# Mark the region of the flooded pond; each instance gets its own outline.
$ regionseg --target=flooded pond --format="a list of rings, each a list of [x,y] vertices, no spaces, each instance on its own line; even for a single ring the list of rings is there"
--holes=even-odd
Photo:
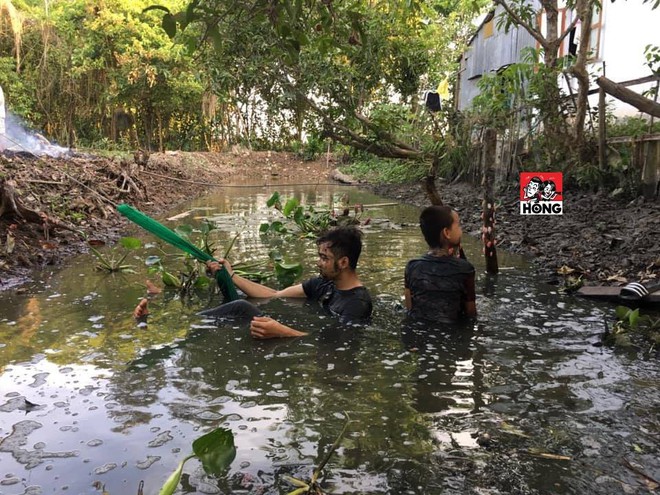
[[[463,239],[467,255],[477,269],[478,323],[467,328],[414,332],[402,319],[403,270],[407,260],[427,251],[417,225],[418,209],[405,206],[370,207],[362,217],[371,217],[358,270],[375,301],[373,323],[366,328],[339,332],[331,321],[297,301],[273,301],[261,306],[264,312],[291,326],[312,332],[305,338],[253,341],[244,322],[217,326],[195,314],[220,302],[219,296],[204,291],[187,301],[169,289],[151,299],[148,327],[137,327],[131,311],[145,294],[146,256],[160,254],[155,246],[146,246],[127,258],[138,273],[109,275],[95,270],[92,256],[81,256],[64,269],[46,273],[23,294],[0,293],[0,495],[51,493],[133,495],[144,481],[144,495],[156,494],[184,456],[188,456],[193,440],[220,426],[234,433],[237,455],[225,476],[208,476],[197,459],[187,462],[178,493],[284,494],[295,490],[284,475],[308,480],[339,434],[347,413],[352,421],[320,480],[326,492],[340,494],[650,493],[660,477],[658,415],[660,411],[657,364],[599,345],[606,321],[614,318],[613,306],[574,299],[541,282],[522,259],[500,253],[501,274],[486,277],[478,243],[466,232]],[[305,277],[315,275],[316,247],[312,239],[293,240],[259,234],[260,223],[277,218],[265,204],[273,191],[321,207],[344,195],[354,203],[376,204],[388,201],[347,186],[281,186],[277,188],[249,187],[222,189],[169,214],[192,210],[191,216],[165,224],[200,223],[200,217],[212,217],[219,227],[214,238],[223,249],[238,232],[231,260],[267,260],[269,251],[277,248],[288,262],[302,261]],[[145,242],[156,243],[154,236],[134,230]]]

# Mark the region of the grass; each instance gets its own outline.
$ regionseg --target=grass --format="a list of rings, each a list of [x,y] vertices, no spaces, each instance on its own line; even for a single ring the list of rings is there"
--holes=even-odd
[[[347,166],[341,167],[341,171],[351,176],[356,179],[380,184],[384,183],[393,184],[417,181],[423,178],[426,174],[428,170],[428,165],[423,163],[406,160],[382,159],[380,158],[370,157],[357,160]]]

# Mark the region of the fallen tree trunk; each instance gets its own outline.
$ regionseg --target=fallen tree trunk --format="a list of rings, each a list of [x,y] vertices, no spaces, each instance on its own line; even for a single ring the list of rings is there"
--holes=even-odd
[[[633,91],[620,84],[618,84],[603,76],[602,76],[597,79],[597,84],[608,94],[626,103],[631,105],[639,110],[652,116],[660,118],[660,104]]]

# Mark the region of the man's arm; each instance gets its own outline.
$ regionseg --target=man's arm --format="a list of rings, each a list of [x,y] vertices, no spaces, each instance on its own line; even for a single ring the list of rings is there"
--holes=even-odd
[[[250,334],[253,338],[258,339],[283,338],[305,336],[307,333],[296,330],[268,317],[254,317],[250,326]]]
[[[306,297],[302,284],[291,286],[279,291],[242,277],[235,273],[228,261],[219,258],[218,262],[210,261],[206,264],[210,271],[214,274],[223,267],[227,270],[235,286],[244,292],[247,296],[257,298],[289,297],[296,298],[301,298]]]

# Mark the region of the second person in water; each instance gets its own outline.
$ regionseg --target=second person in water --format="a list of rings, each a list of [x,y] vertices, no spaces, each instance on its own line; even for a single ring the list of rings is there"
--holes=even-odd
[[[431,206],[424,209],[420,216],[420,228],[430,250],[421,257],[409,261],[405,269],[404,278],[404,291],[405,305],[411,318],[417,320],[445,323],[455,322],[463,317],[476,317],[475,290],[475,270],[471,263],[467,261],[461,247],[462,230],[458,213],[447,206]]]

